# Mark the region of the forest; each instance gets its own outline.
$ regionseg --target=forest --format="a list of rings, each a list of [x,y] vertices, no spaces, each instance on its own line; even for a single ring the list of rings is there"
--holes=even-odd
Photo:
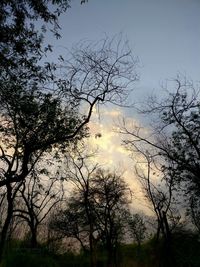
[[[57,41],[60,37],[59,17],[70,8],[70,0],[1,0],[0,5],[0,234],[0,267],[36,267],[187,267],[200,267],[200,99],[198,86],[187,77],[179,75],[171,83],[172,90],[165,89],[165,93],[162,98],[151,95],[141,105],[130,103],[130,96],[139,77],[137,69],[138,60],[122,35],[91,41],[81,41],[71,49],[67,59],[62,54],[55,63],[47,60],[53,49],[44,39],[49,30]],[[141,210],[133,206],[137,198],[135,190],[125,178],[125,169],[101,165],[97,158],[99,151],[90,146],[91,134],[99,141],[103,137],[101,132],[91,132],[90,124],[95,112],[100,116],[103,109],[111,107],[123,107],[130,110],[136,109],[139,115],[144,117],[143,123],[139,124],[124,117],[118,119],[115,131],[121,138],[121,147],[128,155],[131,161],[132,179],[137,181],[142,197]],[[90,1],[80,0],[81,5],[90,5]]]

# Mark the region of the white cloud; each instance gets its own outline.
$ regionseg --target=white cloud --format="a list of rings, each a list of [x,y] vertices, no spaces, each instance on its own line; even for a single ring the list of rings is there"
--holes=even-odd
[[[134,169],[134,161],[129,157],[130,153],[121,145],[122,141],[122,137],[119,132],[116,131],[115,121],[124,116],[122,110],[107,109],[102,112],[100,119],[96,110],[92,120],[89,124],[91,135],[88,141],[88,145],[93,149],[98,148],[98,154],[94,159],[95,163],[99,163],[102,167],[111,169],[112,170],[117,170],[123,173],[124,178],[129,185],[134,194],[133,199],[132,207],[136,210],[143,210],[146,214],[151,214],[145,202],[143,193],[139,182],[135,176]],[[127,121],[130,127],[137,123],[134,119],[128,118]],[[134,157],[138,157],[137,153]]]

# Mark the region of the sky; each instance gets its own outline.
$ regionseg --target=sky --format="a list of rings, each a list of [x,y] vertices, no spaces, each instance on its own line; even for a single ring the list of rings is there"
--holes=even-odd
[[[54,46],[55,56],[61,54],[64,56],[73,45],[84,39],[94,41],[99,40],[106,36],[111,37],[120,33],[129,41],[129,45],[133,53],[139,60],[137,72],[141,75],[139,82],[135,84],[135,91],[132,96],[134,101],[141,101],[147,94],[151,94],[152,91],[158,95],[162,95],[161,85],[168,80],[175,78],[177,74],[184,75],[196,82],[200,82],[200,0],[93,0],[89,0],[86,4],[80,5],[80,0],[74,0],[67,12],[60,17],[61,34],[62,38],[58,40],[50,39],[50,43]],[[119,116],[127,116],[134,121],[139,119],[131,109],[125,110],[114,107],[111,109],[101,111],[101,118],[94,112],[90,126],[91,130],[90,145],[99,147],[100,153],[96,160],[102,164],[108,166],[125,168],[125,176],[139,196],[140,189],[138,183],[133,175],[134,169],[127,152],[121,146],[121,137],[117,133],[113,131],[114,124],[110,122],[114,122]],[[102,138],[95,138],[95,134],[101,132]]]
[[[199,81],[200,67],[200,55],[199,51],[200,45],[200,0],[109,0],[89,0],[86,4],[80,5],[80,0],[73,0],[70,9],[60,17],[61,33],[62,37],[59,41],[55,41],[54,50],[60,53],[66,54],[65,47],[69,48],[82,39],[98,40],[106,35],[111,37],[122,32],[125,37],[129,40],[129,44],[132,50],[134,55],[138,57],[140,62],[138,72],[140,75],[140,83],[137,85],[139,89],[137,91],[138,97],[142,97],[144,93],[159,89],[161,83],[168,79],[175,78],[178,72],[189,77],[195,81]]]

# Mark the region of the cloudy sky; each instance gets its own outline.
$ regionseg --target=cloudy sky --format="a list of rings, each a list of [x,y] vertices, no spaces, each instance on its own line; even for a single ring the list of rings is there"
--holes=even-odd
[[[62,54],[64,57],[67,52],[66,48],[70,49],[73,45],[84,39],[89,40],[99,40],[106,36],[111,37],[121,32],[129,40],[129,44],[133,52],[139,59],[138,73],[140,74],[140,80],[137,84],[134,96],[137,100],[142,100],[145,95],[153,91],[161,95],[161,84],[168,79],[172,79],[178,74],[185,75],[196,82],[200,80],[200,0],[93,0],[89,0],[85,5],[80,5],[80,0],[74,0],[70,9],[61,17],[62,37],[59,41],[50,41],[54,47],[55,55]],[[129,159],[126,151],[120,146],[121,140],[119,135],[113,131],[113,124],[109,122],[115,120],[119,116],[127,115],[136,121],[133,110],[121,110],[114,108],[111,110],[103,110],[100,118],[95,112],[90,126],[92,134],[90,140],[91,145],[100,147],[99,162],[108,166],[120,166],[126,170],[125,176],[130,180],[138,192],[139,188],[133,177],[133,167]],[[101,132],[102,138],[95,138],[95,133]]]

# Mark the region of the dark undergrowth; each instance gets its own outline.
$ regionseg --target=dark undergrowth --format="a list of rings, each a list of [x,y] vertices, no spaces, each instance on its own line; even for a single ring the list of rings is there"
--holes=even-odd
[[[165,246],[163,241],[156,242],[154,238],[143,244],[139,247],[134,244],[121,245],[118,250],[116,257],[117,267],[189,267],[200,267],[200,241],[197,235],[189,232],[181,232],[173,234],[172,239],[171,255],[170,256],[172,260],[169,266],[168,260],[164,250]],[[41,246],[36,249],[32,249],[24,246],[24,243],[20,241],[12,241],[7,248],[4,254],[4,257],[0,267],[90,267],[90,262],[89,253],[82,253],[76,254],[69,252],[59,254],[48,250],[45,246]],[[99,248],[97,255],[97,267],[106,267],[106,252]]]

